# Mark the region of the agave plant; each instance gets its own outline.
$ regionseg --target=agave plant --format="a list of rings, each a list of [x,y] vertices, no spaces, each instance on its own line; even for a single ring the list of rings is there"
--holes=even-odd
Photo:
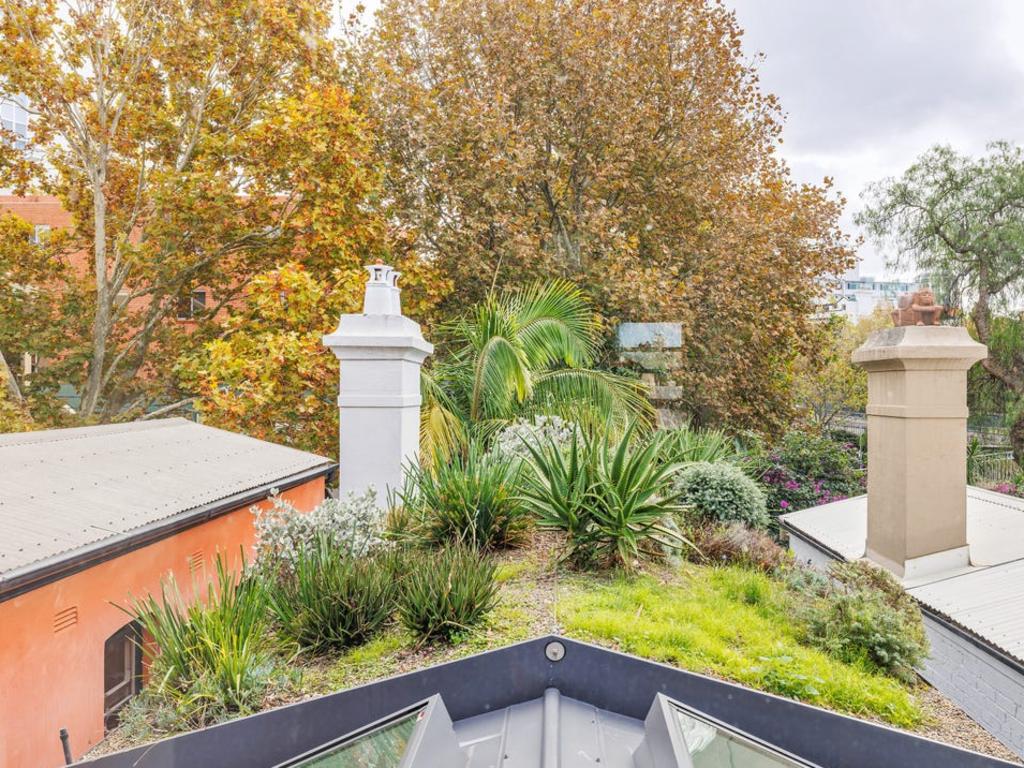
[[[599,324],[582,292],[567,281],[557,280],[487,298],[446,330],[450,352],[423,377],[424,408],[421,433],[423,454],[429,458],[450,456],[468,442],[469,435],[488,436],[520,416],[555,415],[591,429],[609,423],[620,430],[629,422],[651,423],[654,410],[636,381],[593,367],[599,342]]]
[[[578,566],[613,564],[629,568],[643,555],[657,556],[668,550],[693,545],[679,533],[674,524],[674,516],[683,509],[672,483],[673,474],[679,465],[659,461],[665,437],[659,434],[636,440],[637,426],[634,421],[620,436],[604,431],[595,437],[581,431],[574,434],[567,448],[561,449],[552,443],[542,447],[527,446],[532,456],[531,471],[525,474],[523,502],[536,516],[538,526],[566,532],[566,558]]]

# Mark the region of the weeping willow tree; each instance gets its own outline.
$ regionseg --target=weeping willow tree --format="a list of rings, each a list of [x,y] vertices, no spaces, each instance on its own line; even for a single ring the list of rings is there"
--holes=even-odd
[[[600,340],[600,324],[580,289],[566,281],[556,280],[501,294],[492,294],[443,331],[447,350],[423,377],[424,403],[421,436],[421,450],[427,458],[447,457],[474,438],[485,438],[516,419],[553,414],[591,429],[609,425],[617,430],[634,420],[653,424],[653,409],[637,381],[593,368]]]
[[[888,179],[867,188],[867,205],[857,220],[881,247],[890,247],[895,255],[890,264],[898,268],[914,267],[928,274],[955,318],[964,314],[973,334],[989,347],[989,355],[979,366],[1003,391],[1002,399],[1010,410],[1010,436],[1016,460],[1024,463],[1024,320],[1020,311],[1024,298],[1024,149],[1006,142],[990,143],[987,154],[979,159],[963,155],[948,147],[936,146],[924,154],[898,179]]]

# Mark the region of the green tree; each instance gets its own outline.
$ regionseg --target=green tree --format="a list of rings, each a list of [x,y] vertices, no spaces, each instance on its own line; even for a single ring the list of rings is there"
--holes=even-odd
[[[832,317],[821,327],[817,338],[818,343],[814,354],[804,354],[799,357],[794,372],[794,396],[810,424],[817,429],[827,430],[843,410],[863,411],[867,403],[867,377],[865,371],[851,362],[851,355],[873,331],[891,326],[891,319],[888,311],[881,309],[854,322],[843,316]]]
[[[487,297],[448,329],[439,360],[424,375],[423,449],[425,454],[444,456],[463,445],[472,434],[489,434],[519,416],[555,415],[589,427],[608,425],[623,427],[636,416],[652,417],[651,406],[635,381],[592,367],[600,338],[597,318],[580,290],[568,282],[556,280]]]
[[[677,320],[683,323],[686,360],[677,376],[691,410],[702,421],[731,421],[736,427],[779,428],[791,413],[789,365],[810,336],[810,318],[822,275],[843,272],[851,256],[836,222],[843,203],[824,186],[794,185],[776,151],[783,113],[775,98],[761,91],[734,16],[721,2],[700,0],[385,0],[369,33],[356,29],[350,76],[374,125],[385,170],[384,188],[395,221],[456,286],[447,305],[450,311],[488,296],[494,287],[524,286],[553,277],[571,280],[593,298],[598,313],[609,320]]]
[[[54,360],[44,369],[26,373],[21,364],[24,355],[33,360],[52,358],[63,348],[68,327],[82,303],[82,289],[65,257],[66,232],[53,231],[47,237],[33,238],[33,226],[14,214],[0,214],[0,376],[3,380],[0,395],[0,432],[15,431],[59,421],[62,411],[60,402],[53,395],[57,378],[69,367],[78,364],[73,359]]]
[[[1024,151],[1006,142],[991,143],[985,156],[976,159],[938,145],[922,155],[900,178],[883,180],[869,187],[866,193],[868,204],[857,220],[881,246],[893,248],[892,265],[900,268],[915,267],[930,276],[954,314],[966,309],[969,324],[979,340],[989,346],[990,356],[981,363],[983,369],[1019,399],[1024,393],[1024,330],[1017,310],[1024,286]],[[1024,461],[1024,409],[1011,425],[1011,439],[1017,462]]]
[[[379,247],[380,223],[366,202],[376,182],[366,151],[365,126],[337,81],[336,55],[328,35],[331,5],[325,0],[4,0],[0,5],[0,96],[23,95],[32,109],[32,144],[46,159],[33,183],[58,194],[74,218],[76,236],[88,252],[88,286],[75,328],[68,328],[61,358],[79,363],[67,376],[81,393],[80,417],[88,420],[125,418],[177,397],[172,361],[219,333],[219,313],[243,296],[251,277],[293,257],[324,271],[362,262]],[[187,324],[177,321],[178,307],[197,289],[205,290],[208,301]],[[27,185],[24,168],[5,151],[0,158],[5,175]]]

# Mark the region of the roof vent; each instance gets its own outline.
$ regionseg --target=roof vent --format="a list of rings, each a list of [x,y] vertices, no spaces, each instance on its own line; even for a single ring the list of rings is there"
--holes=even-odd
[[[202,551],[197,551],[188,556],[187,561],[188,567],[190,574],[194,576],[201,573],[204,567],[204,557]]]
[[[78,613],[77,606],[71,606],[55,613],[54,618],[54,634],[58,633],[77,625],[78,621]]]

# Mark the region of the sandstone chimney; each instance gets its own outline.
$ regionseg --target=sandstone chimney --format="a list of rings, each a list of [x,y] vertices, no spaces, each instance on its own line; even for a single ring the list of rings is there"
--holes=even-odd
[[[907,580],[935,571],[969,565],[966,529],[967,370],[988,354],[985,346],[972,340],[964,327],[911,325],[877,331],[853,354],[853,362],[866,369],[868,376],[868,513],[866,556]]]

